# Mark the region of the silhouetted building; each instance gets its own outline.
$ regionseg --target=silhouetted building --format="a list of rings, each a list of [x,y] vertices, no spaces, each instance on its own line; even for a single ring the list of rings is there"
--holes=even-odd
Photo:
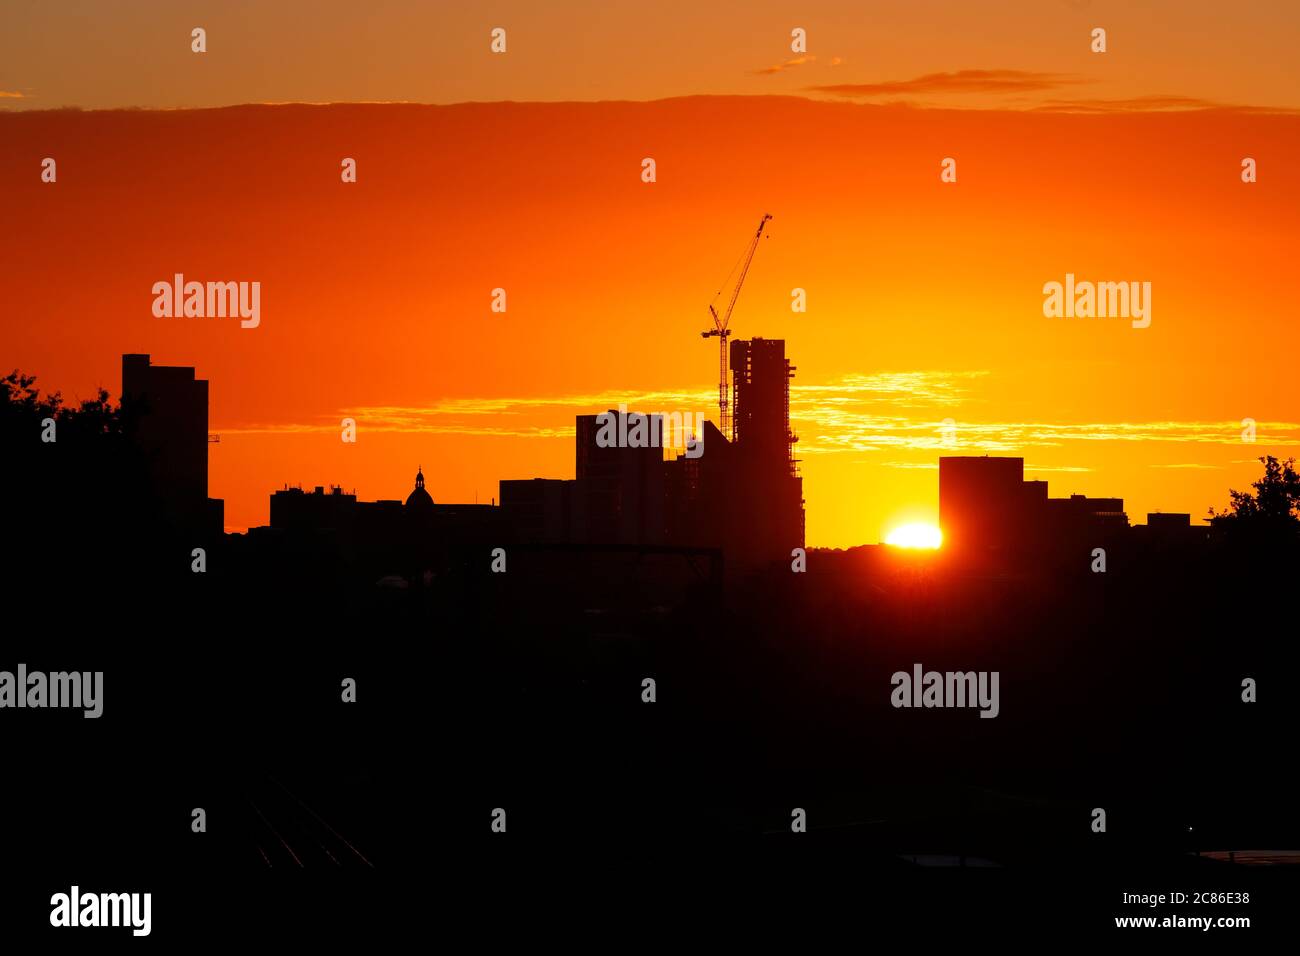
[[[436,504],[426,489],[421,467],[406,501],[390,499],[365,502],[335,486],[317,486],[310,492],[288,487],[272,494],[270,529],[273,533],[308,538],[338,554],[341,559],[373,576],[388,574],[414,578],[425,571],[437,572],[460,560],[467,560],[471,549],[505,544],[512,538],[501,508],[485,504]]]
[[[730,367],[732,372],[735,440],[727,455],[729,519],[724,546],[729,557],[761,563],[790,558],[792,549],[804,546],[804,516],[801,478],[792,449],[797,439],[790,427],[789,384],[796,370],[785,356],[785,341],[756,338],[734,341],[730,345]],[[706,443],[705,458],[710,452]]]
[[[1030,529],[1027,525],[1027,518],[1037,504],[1045,505],[1047,498],[1047,482],[1024,482],[1022,457],[940,457],[939,462],[939,518],[944,548],[957,555],[989,557],[1024,548]]]
[[[412,527],[432,532],[434,529],[437,507],[432,497],[424,487],[424,478],[421,465],[417,470],[414,487],[406,499],[403,510],[406,520]]]
[[[1191,529],[1190,514],[1186,513],[1147,513],[1147,526],[1153,534],[1173,537]]]
[[[501,481],[502,510],[521,540],[537,543],[604,545],[667,545],[672,547],[723,549],[728,567],[747,567],[789,559],[793,549],[805,545],[802,482],[793,453],[795,438],[789,424],[789,382],[795,371],[784,354],[784,341],[757,339],[731,342],[736,438],[731,443],[712,422],[705,421],[695,447],[669,461],[664,461],[665,416],[619,411],[577,417],[575,428],[575,480]],[[629,438],[639,428],[648,441]]]
[[[431,513],[435,504],[431,496],[425,488],[421,465],[417,470],[414,488],[405,501],[405,508],[412,513]]]
[[[310,494],[299,488],[286,488],[272,494],[270,505],[270,527],[292,531],[319,531],[350,532],[356,513],[357,500],[355,494],[345,494],[340,486],[331,486],[327,494],[324,486],[316,486]]]
[[[1093,498],[1078,494],[1073,494],[1063,499],[1046,499],[1048,520],[1058,527],[1074,526],[1113,532],[1121,531],[1129,527],[1128,517],[1124,511],[1123,498]]]
[[[1003,565],[1027,561],[1056,560],[1073,561],[1096,546],[1106,546],[1128,531],[1129,523],[1121,498],[1092,498],[1077,494],[1064,498],[1050,498],[1046,481],[1025,481],[1023,458],[950,456],[939,458],[940,523],[945,550],[966,564]]]
[[[730,368],[733,376],[734,438],[736,444],[754,461],[781,463],[789,474],[794,475],[793,443],[797,440],[790,429],[789,412],[789,382],[796,371],[784,354],[784,341],[755,338],[751,340],[734,340],[730,348]]]
[[[728,540],[728,529],[736,522],[740,504],[730,494],[734,471],[732,463],[734,448],[712,421],[704,420],[701,438],[701,454],[694,458],[681,454],[665,465],[665,492],[667,500],[668,536],[672,544],[696,547],[725,548]],[[727,556],[733,564],[740,558],[733,550]]]
[[[220,536],[223,532],[224,501],[208,498],[208,381],[196,379],[193,367],[154,366],[148,354],[124,354],[122,361],[122,399],[129,437],[144,455],[152,492],[170,526],[179,533],[204,537]]]
[[[1140,546],[1149,549],[1167,553],[1178,552],[1184,559],[1193,556],[1210,541],[1210,527],[1206,525],[1192,525],[1190,513],[1148,513],[1146,524],[1134,526],[1133,532]]]
[[[665,543],[666,533],[662,416],[612,410],[600,415],[579,415],[575,421],[575,480],[540,479],[499,481],[502,510],[519,539],[530,543],[613,545],[659,545]],[[632,429],[639,429],[635,445],[626,439]]]
[[[501,480],[499,486],[501,507],[505,518],[518,540],[528,543],[570,544],[584,543],[589,539],[583,498],[577,493],[578,482],[574,480],[548,479],[537,478],[529,480]]]
[[[587,540],[600,544],[663,544],[665,537],[662,431],[662,416],[610,410],[606,416],[577,415],[575,433],[575,491],[581,502],[580,509],[585,516]],[[659,435],[655,443],[634,446],[625,440],[632,428],[640,428],[643,441]],[[623,440],[601,444],[602,420],[616,424],[603,430],[606,436],[612,431]]]

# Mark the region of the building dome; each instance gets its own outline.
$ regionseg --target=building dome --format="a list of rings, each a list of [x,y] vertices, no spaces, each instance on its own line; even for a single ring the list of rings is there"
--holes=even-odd
[[[431,513],[434,506],[434,501],[424,487],[424,481],[421,468],[417,472],[415,487],[405,502],[405,508],[408,512]]]

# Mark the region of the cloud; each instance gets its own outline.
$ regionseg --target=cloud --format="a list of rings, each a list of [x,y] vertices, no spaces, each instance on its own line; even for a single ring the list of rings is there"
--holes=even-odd
[[[791,385],[791,427],[801,437],[796,449],[799,456],[892,451],[886,468],[932,468],[939,455],[1001,454],[1031,456],[1039,449],[1079,448],[1086,442],[1145,444],[1160,447],[1183,444],[1190,459],[1202,457],[1189,449],[1232,446],[1241,455],[1240,421],[1155,421],[1115,422],[978,421],[983,402],[977,391],[988,371],[913,370],[846,376],[826,383]],[[613,390],[560,395],[493,398],[467,397],[448,398],[416,406],[357,406],[340,409],[313,422],[239,425],[213,428],[223,434],[337,434],[341,417],[352,417],[368,432],[519,438],[572,441],[575,415],[592,414],[624,404],[637,412],[698,414],[717,422],[716,391],[706,388],[638,392]],[[1300,444],[1300,422],[1258,422],[1260,446]],[[1084,466],[1026,466],[1029,472],[1087,472]],[[1153,466],[1210,470],[1222,465],[1191,463]],[[917,462],[905,461],[907,451],[918,454]]]
[[[808,91],[847,97],[920,94],[1020,93],[1044,91],[1091,81],[1074,75],[1002,69],[998,70],[964,70],[927,74],[913,79],[859,84],[838,84],[807,87]]]
[[[1060,448],[1081,442],[1176,443],[1192,445],[1240,445],[1239,422],[1171,421],[1089,423],[957,421],[950,432],[943,421],[932,416],[924,417],[879,414],[865,403],[815,402],[796,404],[792,396],[792,428],[802,436],[797,450],[802,455],[906,449],[934,454],[1022,454],[1034,448]],[[1271,442],[1290,444],[1300,441],[1300,422],[1272,422],[1267,424]]]
[[[804,65],[813,62],[817,59],[815,55],[803,55],[772,66],[753,71],[754,75],[771,75]],[[832,61],[832,65],[837,65],[838,58]]]
[[[287,423],[237,425],[218,429],[223,434],[290,432],[304,433],[337,431],[339,416],[353,417],[373,431],[500,435],[547,437],[571,436],[573,415],[593,413],[626,404],[632,410],[655,412],[699,412],[716,419],[717,394],[715,389],[646,391],[608,391],[537,397],[522,396],[495,398],[463,397],[442,399],[422,406],[366,406],[343,408],[323,424]],[[792,385],[792,407],[805,407],[818,417],[833,421],[845,406],[867,403],[904,409],[951,406],[967,400],[967,383],[988,374],[983,372],[908,371],[846,376],[827,385]]]
[[[1032,108],[1033,112],[1064,112],[1097,114],[1139,112],[1178,112],[1208,110],[1227,110],[1239,112],[1278,113],[1289,113],[1295,111],[1281,108],[1255,107],[1222,103],[1195,97],[1167,94],[1117,99],[1070,99],[1050,100]]]
[[[1246,113],[1294,114],[1297,110],[1281,107],[1256,107],[1176,94],[1155,94],[1112,99],[1059,97],[1048,99],[1026,96],[1094,82],[1091,78],[1074,74],[998,69],[932,73],[910,79],[853,84],[844,83],[804,87],[805,91],[850,98],[873,98],[881,105],[934,106],[934,101],[907,99],[913,97],[967,95],[1016,95],[1006,102],[1008,107],[1033,112],[1075,113],[1094,114],[1170,112],[1218,110]]]
[[[801,455],[833,454],[909,450],[931,455],[1006,454],[1022,455],[1036,448],[1060,448],[1087,442],[1241,446],[1239,421],[1054,422],[1050,421],[978,421],[981,398],[971,393],[989,373],[985,371],[911,371],[846,377],[822,385],[791,385],[791,426],[801,438],[796,450]],[[1258,424],[1261,443],[1269,444],[1300,443],[1300,423],[1279,421]],[[1029,469],[1038,471],[1087,469],[1062,467]],[[895,461],[889,467],[912,467]]]
[[[954,405],[964,401],[968,390],[964,384],[987,375],[987,371],[948,372],[944,371],[912,371],[908,372],[884,372],[867,375],[849,375],[826,385],[791,385],[792,406],[802,403],[819,404],[824,407],[867,401],[909,407],[936,405]]]
[[[369,432],[474,435],[494,437],[573,438],[573,418],[579,414],[591,414],[626,404],[631,410],[651,412],[716,414],[716,393],[715,389],[637,392],[615,391],[538,397],[450,398],[419,406],[359,406],[340,409],[320,423],[257,423],[216,428],[222,434],[298,434],[337,433],[340,417],[352,417]]]
[[[10,91],[0,90],[0,99],[4,99],[8,98],[13,99],[23,99],[27,98],[24,93],[17,91]]]

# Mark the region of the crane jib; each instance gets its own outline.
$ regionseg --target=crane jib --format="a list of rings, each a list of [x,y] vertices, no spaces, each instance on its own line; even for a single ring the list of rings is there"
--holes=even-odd
[[[719,339],[720,350],[719,369],[719,407],[720,415],[719,428],[725,438],[734,439],[728,412],[727,340],[730,334],[729,325],[739,294],[754,256],[767,221],[773,218],[770,214],[765,214],[761,220],[755,234],[742,257],[743,264],[728,303],[725,313],[721,317],[710,302],[709,311],[714,320],[715,329],[701,334],[705,339],[716,335]],[[722,294],[721,289],[715,299]]]

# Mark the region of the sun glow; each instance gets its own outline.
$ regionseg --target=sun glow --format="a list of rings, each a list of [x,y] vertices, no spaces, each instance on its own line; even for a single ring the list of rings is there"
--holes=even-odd
[[[917,549],[938,549],[942,543],[942,532],[938,527],[925,523],[911,523],[894,528],[887,537],[885,543],[892,546]]]

